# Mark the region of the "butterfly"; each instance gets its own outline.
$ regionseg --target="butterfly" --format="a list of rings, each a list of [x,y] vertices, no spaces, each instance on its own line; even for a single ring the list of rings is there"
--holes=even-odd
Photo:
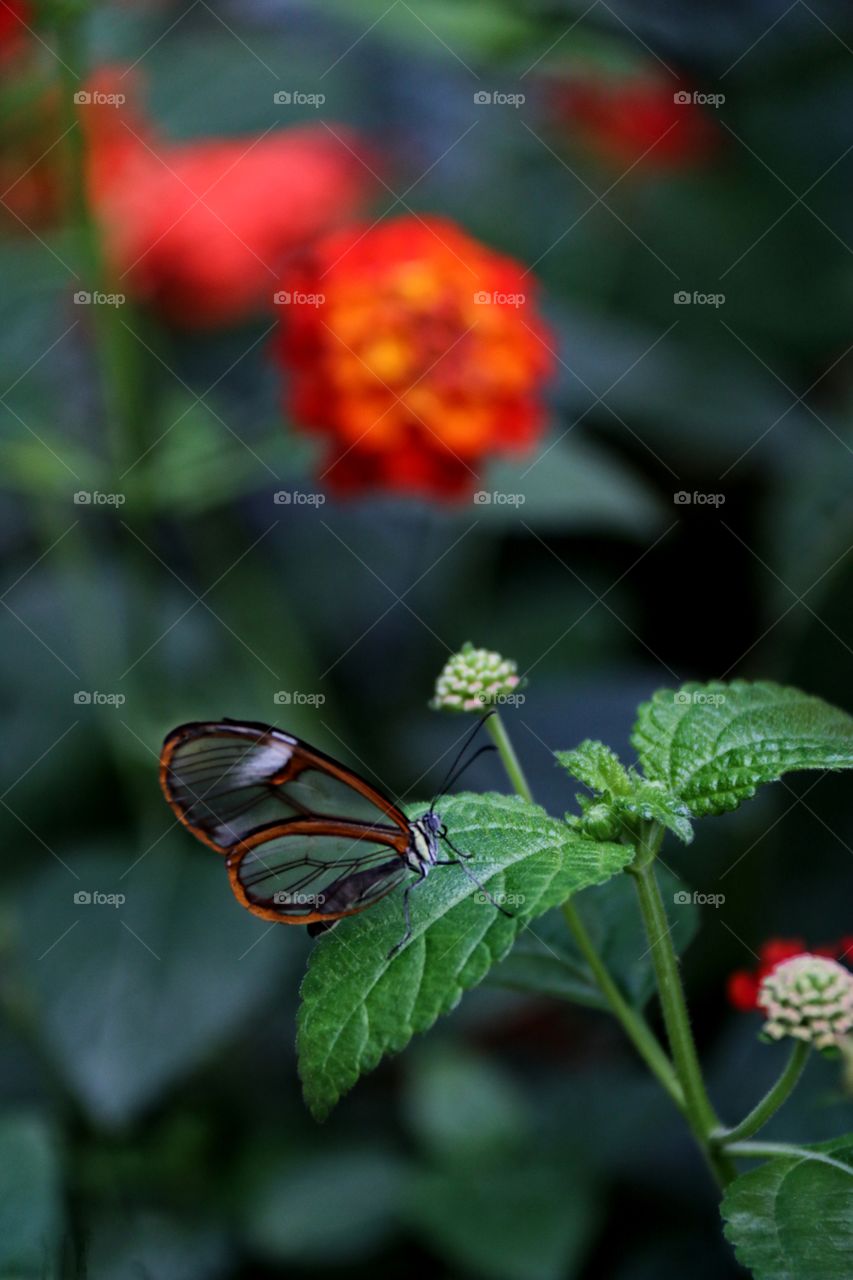
[[[223,855],[232,890],[240,904],[262,919],[306,926],[313,935],[331,928],[339,919],[360,913],[404,883],[403,903],[406,931],[390,954],[396,954],[412,936],[409,895],[434,866],[457,864],[499,910],[508,915],[463,863],[470,855],[453,846],[435,804],[413,822],[384,793],[353,770],[293,735],[265,724],[224,719],[217,722],[193,722],[175,728],[165,738],[160,757],[160,784],[166,799],[179,821],[206,845]],[[467,737],[442,789],[446,790],[480,753],[492,747],[481,747],[461,769],[458,764],[481,721]],[[456,856],[440,858],[442,841]]]

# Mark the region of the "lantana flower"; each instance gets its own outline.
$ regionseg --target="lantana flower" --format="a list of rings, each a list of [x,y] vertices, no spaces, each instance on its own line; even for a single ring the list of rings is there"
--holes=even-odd
[[[290,376],[285,408],[295,422],[325,440],[324,482],[341,492],[373,487],[424,495],[460,497],[480,489],[479,465],[492,454],[523,454],[539,439],[544,426],[543,383],[552,368],[551,341],[533,302],[533,281],[520,264],[477,241],[447,219],[407,215],[367,228],[359,226],[333,234],[318,243],[301,271],[287,274],[281,288],[291,305],[282,306],[281,358]]]
[[[727,993],[729,1001],[737,1010],[748,1012],[757,1009],[759,992],[764,978],[779,964],[793,957],[810,951],[803,938],[771,938],[762,944],[759,950],[759,965],[753,970],[738,970],[731,974],[727,984]],[[844,960],[853,957],[853,936],[844,936],[836,942],[812,948],[810,953],[816,956]]]
[[[116,107],[93,100],[78,107],[88,138],[91,199],[103,227],[116,289],[154,306],[176,325],[207,329],[234,323],[269,309],[279,272],[290,255],[358,212],[366,194],[369,173],[358,157],[366,150],[361,139],[349,129],[311,125],[281,129],[259,137],[210,137],[180,144],[162,139],[133,105],[132,80],[113,68],[100,71],[93,82],[103,94],[109,88],[128,99]]]
[[[788,1037],[812,1044],[820,1051],[837,1051],[842,1038],[853,1029],[853,973],[833,959],[805,953],[788,959],[777,965],[762,981],[757,1002],[767,1015],[762,1033],[767,1039],[776,1040]]]
[[[517,664],[512,660],[504,658],[497,652],[475,647],[469,642],[448,660],[437,679],[434,696],[430,703],[431,709],[462,712],[479,711],[513,695],[523,683],[517,672]]]

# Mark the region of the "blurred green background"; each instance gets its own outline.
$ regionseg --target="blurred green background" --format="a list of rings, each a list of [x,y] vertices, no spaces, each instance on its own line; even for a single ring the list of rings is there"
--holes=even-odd
[[[138,387],[135,445],[144,458],[119,484],[108,467],[108,424],[94,350],[95,326],[73,306],[77,237],[70,219],[6,218],[0,243],[2,638],[4,893],[0,932],[0,1275],[11,1277],[90,1276],[105,1280],[418,1275],[506,1280],[643,1280],[740,1274],[719,1234],[713,1190],[683,1128],[602,1013],[489,985],[475,992],[427,1038],[362,1082],[322,1128],[303,1111],[294,1062],[294,1014],[308,943],[301,930],[267,928],[236,906],[216,858],[175,829],[157,788],[157,755],[164,732],[184,720],[231,716],[278,722],[412,799],[431,794],[464,724],[427,711],[433,681],[448,654],[468,639],[510,655],[529,676],[525,703],[505,717],[538,799],[557,815],[573,800],[549,753],[593,735],[625,752],[635,705],[655,688],[693,678],[764,677],[797,684],[851,711],[851,327],[853,28],[846,5],[758,0],[697,5],[472,0],[212,3],[99,5],[83,22],[87,63],[136,62],[152,119],[173,139],[256,133],[319,117],[360,127],[386,165],[371,216],[410,209],[453,217],[474,236],[532,266],[560,354],[546,457],[496,468],[483,487],[523,493],[524,506],[440,506],[379,496],[320,505],[276,504],[279,490],[317,491],[310,449],[283,424],[266,335],[272,318],[211,335],[181,333],[128,306],[123,358]],[[700,826],[697,844],[666,859],[691,889],[726,896],[722,908],[704,907],[684,966],[715,1100],[733,1120],[776,1075],[778,1056],[756,1042],[757,1019],[727,1009],[724,980],[771,934],[823,941],[851,931],[853,816],[844,779],[794,778],[735,815]],[[608,128],[640,161],[613,156],[565,88],[641,81],[657,101],[681,90],[725,96],[699,109],[705,132],[681,153],[640,156],[669,124],[618,92]],[[840,1068],[819,1062],[768,1136],[817,1140],[851,1124]],[[4,96],[2,172],[14,175],[21,107]],[[34,96],[59,75],[47,46],[21,81]],[[275,107],[275,90],[322,86],[323,107]],[[75,491],[122,491],[121,508],[74,504]],[[497,765],[484,760],[464,785],[506,787]],[[480,91],[524,94],[521,106],[476,103]],[[679,291],[725,295],[721,305],[675,302]],[[93,892],[125,895],[120,907],[74,900]],[[722,495],[715,504],[674,500],[681,493]],[[38,37],[53,48],[49,21],[37,15]]]

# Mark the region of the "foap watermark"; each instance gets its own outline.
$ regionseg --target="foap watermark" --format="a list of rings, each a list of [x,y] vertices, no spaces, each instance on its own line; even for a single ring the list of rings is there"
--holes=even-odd
[[[273,297],[275,305],[311,306],[318,308],[325,304],[326,298],[323,293],[308,293],[297,290],[292,291],[280,290],[274,293]]]
[[[73,896],[74,905],[85,905],[110,906],[116,909],[122,906],[126,901],[126,896],[122,893],[107,893],[97,890],[90,891],[84,890],[77,890]]]
[[[309,106],[316,109],[326,103],[326,94],[315,92],[308,93],[297,90],[280,90],[273,93],[273,102],[277,105]]]
[[[526,895],[519,893],[496,892],[492,893],[481,890],[473,894],[474,901],[480,904],[488,903],[509,909],[511,908],[523,906],[526,900]]]
[[[476,106],[487,105],[509,106],[518,109],[526,102],[526,94],[517,92],[512,93],[496,90],[489,91],[485,90],[474,91],[473,101]]]
[[[687,891],[683,890],[673,893],[673,903],[677,906],[693,905],[719,908],[725,904],[725,895],[721,893],[711,894],[695,891]]]
[[[692,105],[707,106],[718,108],[724,104],[727,98],[721,93],[707,93],[699,90],[687,91],[683,90],[674,92],[672,101],[677,105]]]
[[[718,308],[725,304],[726,295],[722,293],[706,293],[696,290],[691,291],[680,290],[673,293],[673,302],[677,305],[711,306]]]
[[[127,100],[126,95],[122,93],[108,93],[96,90],[91,91],[79,90],[73,96],[74,103],[78,105],[104,105],[117,108],[125,104]]]
[[[316,894],[308,894],[296,891],[275,891],[273,895],[273,902],[278,905],[314,906],[321,907],[326,900],[325,895],[320,893]]]
[[[688,690],[682,690],[674,693],[673,700],[678,705],[722,706],[726,701],[726,695],[722,693],[713,693],[703,690],[692,691]]]
[[[526,304],[526,295],[520,292],[516,293],[509,293],[497,290],[488,291],[482,290],[474,293],[473,300],[476,305],[496,305],[511,306],[518,308]]]
[[[117,508],[124,505],[127,496],[122,493],[106,493],[99,491],[81,491],[74,492],[73,499],[74,505],[113,506]]]
[[[107,693],[95,690],[78,690],[73,696],[74,705],[87,705],[121,707],[126,703],[126,695],[119,693]]]
[[[318,507],[323,505],[327,497],[321,493],[307,492],[296,490],[279,490],[274,493],[273,500],[275,505],[297,505]]]
[[[675,505],[688,505],[721,507],[727,499],[723,493],[713,493],[697,491],[690,492],[686,491],[676,491],[673,495],[673,501]]]
[[[510,493],[499,491],[485,491],[479,490],[473,496],[474,505],[502,505],[519,507],[526,502],[526,495],[519,493]]]
[[[91,291],[79,290],[74,293],[73,298],[74,304],[79,305],[122,306],[126,301],[126,295],[122,293],[108,293],[97,291]]]
[[[289,691],[279,690],[274,693],[273,702],[278,705],[305,705],[317,707],[324,705],[327,696],[320,693],[309,693],[298,691]]]
[[[482,691],[478,696],[480,701],[483,705],[494,706],[504,705],[509,706],[520,706],[524,704],[526,700],[526,696],[522,693],[509,693],[492,695]]]

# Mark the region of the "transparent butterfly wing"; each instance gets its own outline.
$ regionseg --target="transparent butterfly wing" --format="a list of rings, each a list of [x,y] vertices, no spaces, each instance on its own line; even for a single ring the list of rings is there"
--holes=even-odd
[[[163,792],[176,815],[199,839],[221,852],[227,852],[260,827],[290,819],[311,818],[361,822],[395,834],[402,850],[408,839],[408,822],[394,804],[357,774],[291,735],[262,724],[224,721],[184,725],[169,734],[162,750],[160,775]]]
[[[332,920],[361,911],[405,881],[410,873],[395,844],[372,828],[355,824],[334,824],[302,819],[259,831],[228,857],[228,869],[233,889],[240,903],[262,917],[296,924]]]

